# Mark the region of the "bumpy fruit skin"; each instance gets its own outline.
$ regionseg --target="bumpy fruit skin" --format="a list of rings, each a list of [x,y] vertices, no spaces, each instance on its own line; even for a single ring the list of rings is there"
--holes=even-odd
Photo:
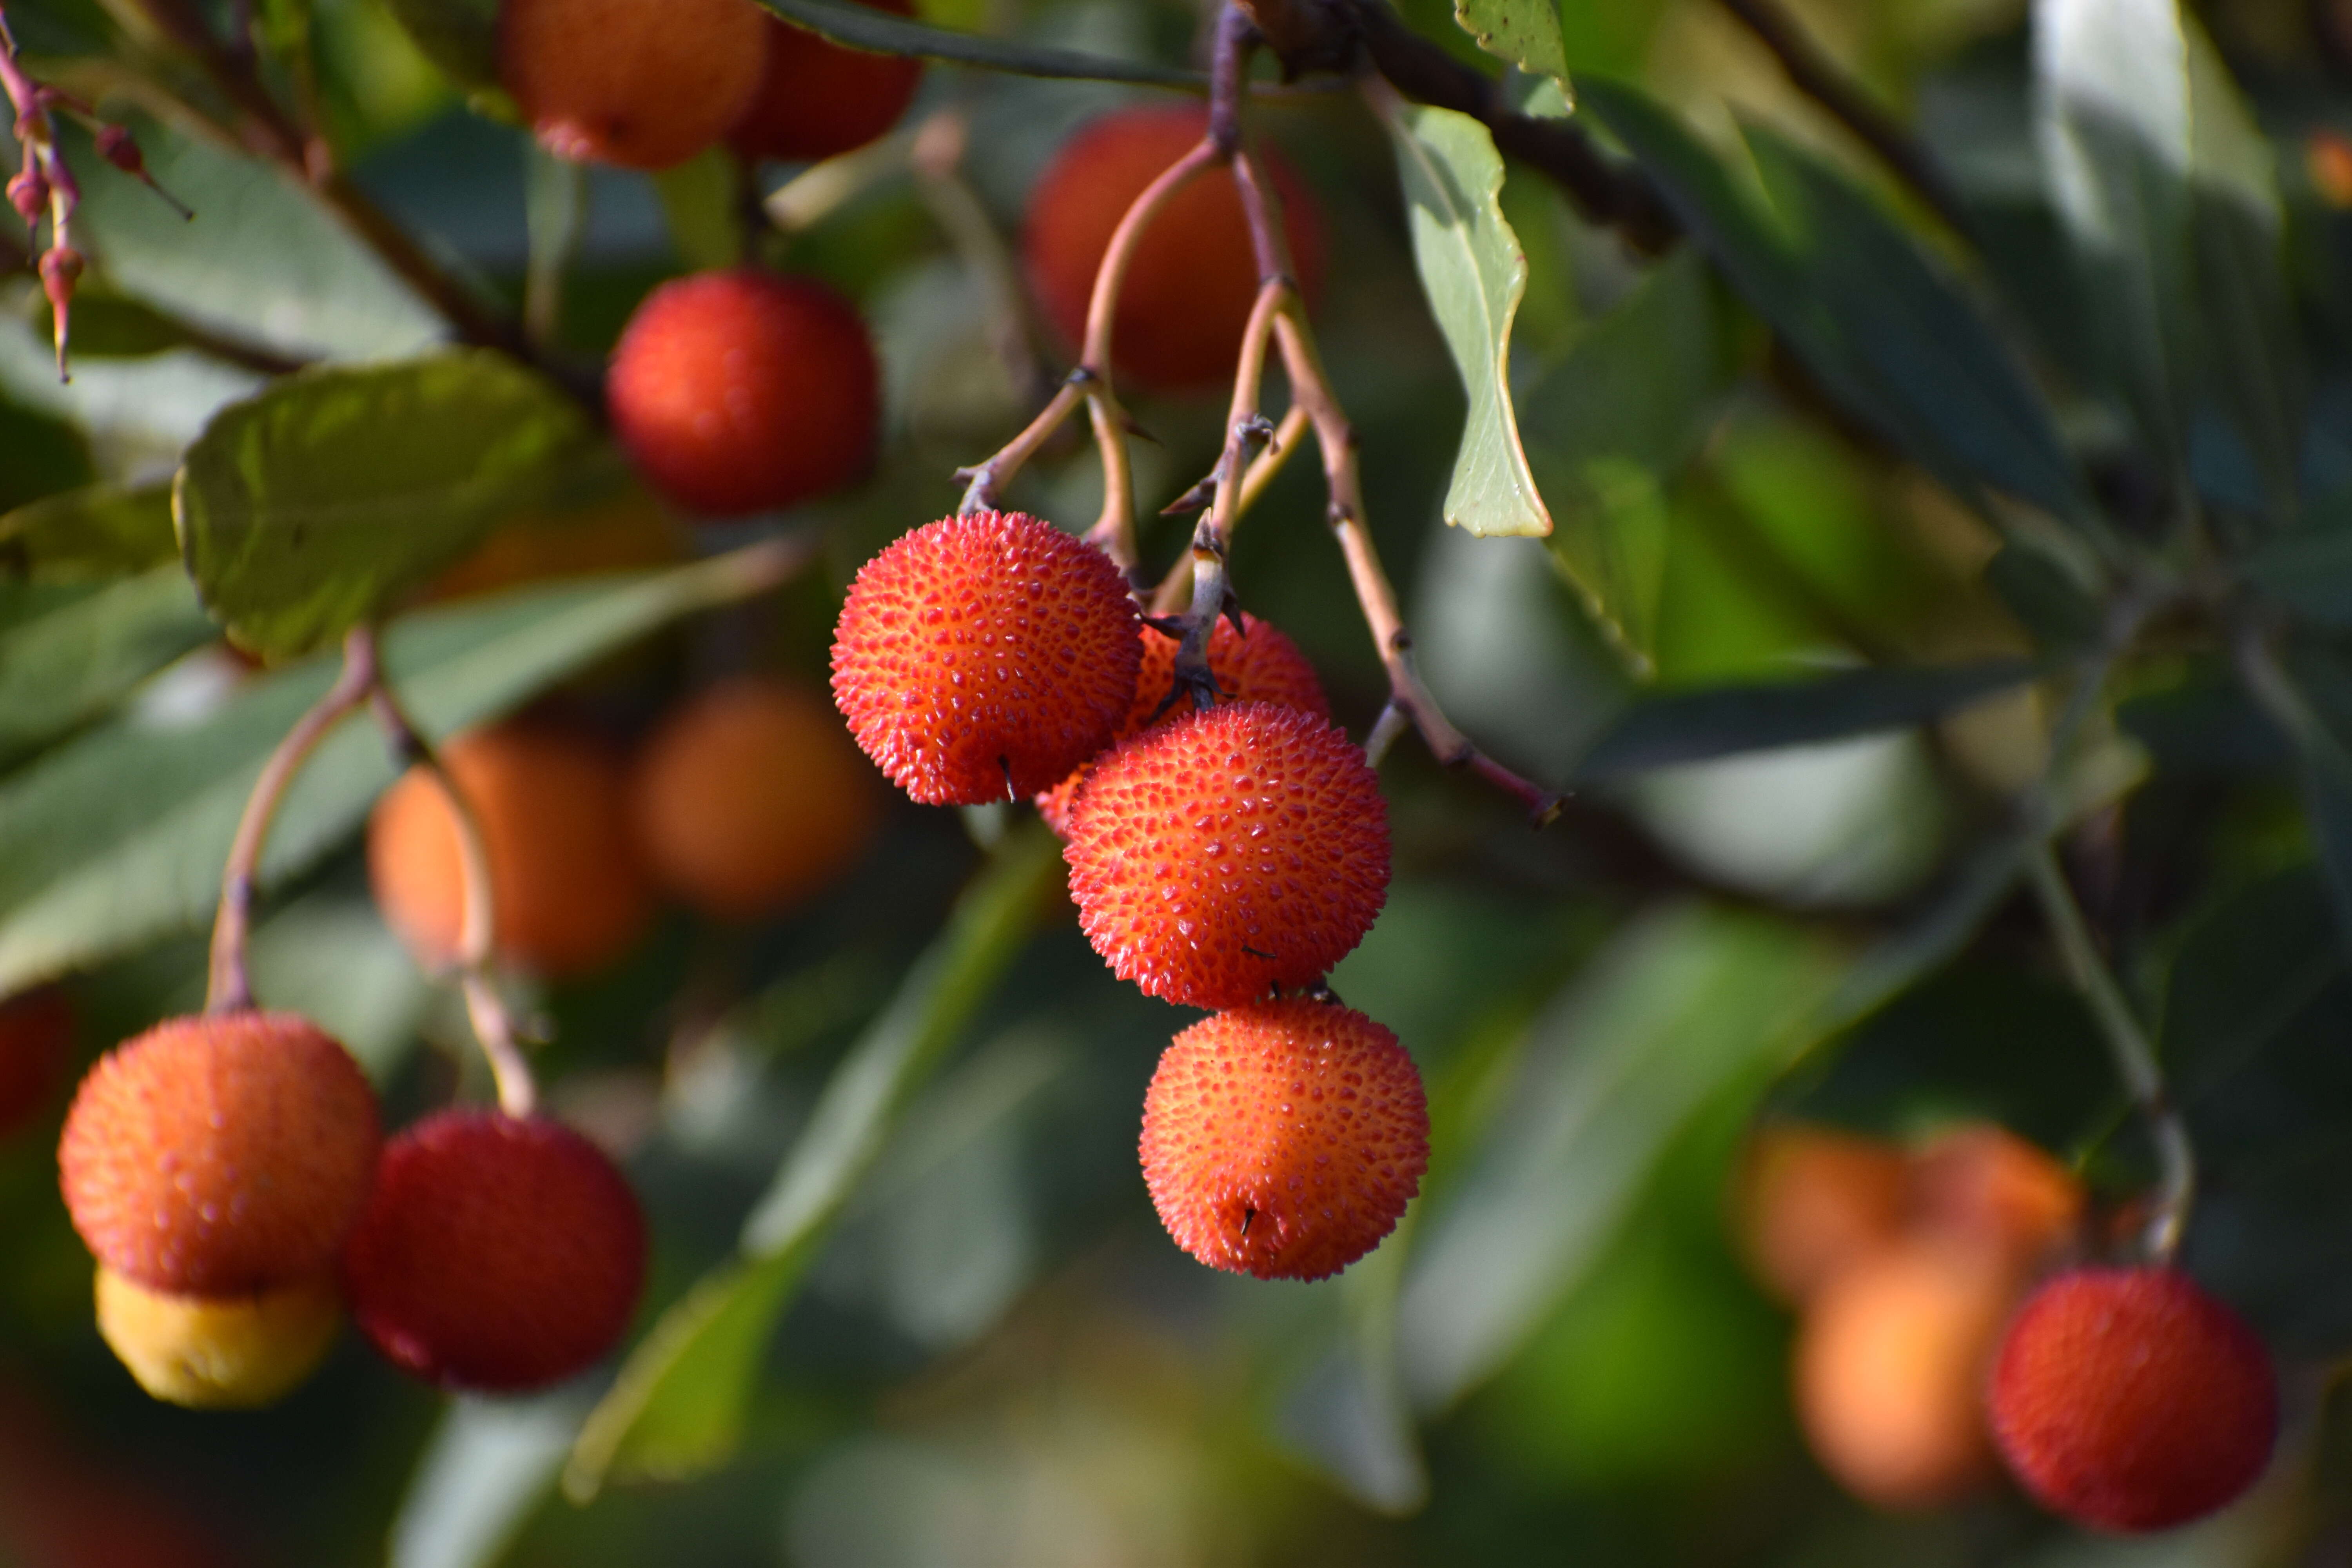
[[[1219,1013],[1178,1034],[1163,1055],[1147,1093],[1140,1147],[1143,1172],[1157,1211],[1177,1245],[1207,1266],[1267,1279],[1317,1279],[1335,1273],[1370,1250],[1391,1230],[1418,1190],[1428,1159],[1428,1116],[1421,1075],[1391,1031],[1352,1009],[1312,1000],[1279,1000]]]
[[[1759,1130],[1750,1145],[1740,1173],[1736,1204],[1744,1249],[1759,1281],[1779,1300],[1792,1306],[1804,1303],[1846,1267],[1895,1241],[1905,1225],[1909,1205],[1910,1166],[1902,1150],[1885,1141],[1826,1127],[1784,1123]]]
[[[787,909],[811,897],[857,860],[871,841],[880,817],[873,776],[824,696],[784,681],[740,677],[702,691],[672,714],[647,742],[634,768],[631,785],[634,817],[646,859],[659,883],[703,912],[721,920],[745,920]]]
[[[923,74],[920,59],[871,54],[834,45],[818,35],[771,16],[762,78],[748,109],[727,135],[730,145],[743,157],[811,161],[832,157],[877,140],[897,122],[914,96]],[[901,16],[915,16],[914,0],[860,0],[865,5]]]
[[[764,16],[749,0],[503,0],[499,22],[499,76],[545,147],[560,157],[644,169],[671,167],[717,142],[748,105],[761,81]]]
[[[1229,700],[1270,702],[1328,720],[1329,704],[1315,670],[1290,638],[1270,624],[1244,612],[1244,630],[1236,632],[1229,617],[1217,621],[1206,650],[1210,668],[1223,694]],[[1190,695],[1180,697],[1163,716],[1160,710],[1172,690],[1179,640],[1147,624],[1139,628],[1142,656],[1135,698],[1113,738],[1121,742],[1156,721],[1163,723],[1195,710]],[[1066,835],[1068,806],[1089,767],[1083,765],[1035,801],[1042,816],[1057,834]]]
[[[1361,940],[1383,905],[1390,870],[1390,834],[1376,776],[1344,733],[1312,715],[1265,703],[1237,703],[1183,717],[1129,740],[1098,763],[1071,803],[1065,856],[1083,931],[1117,973],[1156,997],[1203,1008],[1227,1008],[1263,999],[1275,987],[1313,984]]]
[[[498,952],[509,961],[554,978],[589,973],[623,955],[634,945],[654,913],[655,897],[631,833],[625,776],[618,763],[590,740],[554,728],[510,723],[468,732],[446,748],[443,758],[478,820],[489,861]],[[434,774],[414,768],[380,798],[370,818],[367,845],[371,884],[387,921],[425,966],[445,966],[457,957],[464,907],[457,826]]]
[[[879,372],[865,323],[850,302],[819,281],[740,268],[703,273],[663,284],[643,300],[614,349],[606,385],[607,406],[616,435],[648,483],[678,505],[707,516],[728,517],[790,506],[835,489],[859,475],[871,458],[879,416]]]
[[[1136,247],[1114,321],[1112,354],[1116,374],[1166,392],[1194,390],[1228,382],[1257,289],[1255,262],[1236,184],[1229,171],[1217,168],[1199,177],[1171,201]],[[1206,126],[1205,108],[1154,107],[1110,112],[1084,128],[1064,146],[1031,194],[1023,244],[1030,282],[1049,323],[1074,347],[1082,342],[1095,276],[1115,230],[1136,196],[1201,139]],[[1311,195],[1285,162],[1269,153],[1262,159],[1283,202],[1285,228],[1301,288],[1311,304],[1319,295],[1324,266],[1323,227]]]
[[[1026,514],[986,511],[934,521],[898,539],[866,563],[848,590],[831,655],[834,696],[860,748],[913,799],[928,804],[982,804],[1043,792],[1107,745],[1134,698],[1140,658],[1138,613],[1120,574],[1100,551]]]
[[[2050,1510],[2083,1524],[2119,1532],[2168,1529],[2217,1510],[2250,1488],[2268,1463],[2279,1418],[2275,1374],[2261,1341],[2238,1315],[2173,1268],[2081,1268],[2052,1278],[2020,1309],[2002,1341],[1991,1376],[1989,1404],[1991,1426],[2004,1459],[2029,1492]]]
[[[62,989],[45,985],[0,1001],[0,1138],[20,1131],[42,1112],[65,1073],[70,1055],[74,1030],[73,1011]]]
[[[1811,1296],[1795,1352],[1794,1384],[1798,1414],[1816,1458],[1849,1491],[1879,1508],[1901,1511],[1943,1507],[1984,1486],[1995,1472],[1980,1401],[1984,1373],[2016,1291],[2015,1276],[1995,1251],[1924,1237],[1888,1245],[1838,1271]]]
[[[382,1144],[374,1093],[346,1049],[308,1020],[290,1015],[247,1011],[169,1019],[102,1058],[83,1079],[66,1121],[58,1153],[61,1188],[75,1226],[101,1264],[136,1284],[175,1294],[224,1297],[251,1294],[327,1270],[366,1197]]]
[[[156,1399],[193,1408],[252,1408],[272,1404],[307,1379],[325,1355],[343,1318],[340,1294],[331,1271],[248,1295],[220,1298],[182,1296],[149,1289],[100,1266],[96,1281],[97,1320],[102,1337],[144,1390]]]
[[[436,1384],[488,1392],[519,1392],[560,1381],[591,1365],[618,1343],[634,1312],[644,1281],[647,1239],[642,1213],[625,1178],[593,1143],[559,1122],[460,1109],[436,1113],[405,1131],[387,1146],[373,1195],[343,1255],[343,1283],[354,1321],[377,1350],[400,1368]]]

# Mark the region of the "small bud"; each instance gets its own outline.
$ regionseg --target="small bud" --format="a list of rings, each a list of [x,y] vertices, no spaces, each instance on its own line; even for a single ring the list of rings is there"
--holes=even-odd
[[[105,124],[98,131],[95,146],[102,157],[120,170],[135,176],[143,176],[145,170],[142,154],[130,131],[121,125]]]
[[[58,245],[42,256],[39,265],[40,277],[53,312],[55,342],[60,381],[69,380],[67,363],[69,310],[75,286],[84,268],[84,258],[70,246]]]
[[[50,185],[38,169],[26,168],[10,179],[6,186],[7,199],[30,231],[37,227],[49,202]]]

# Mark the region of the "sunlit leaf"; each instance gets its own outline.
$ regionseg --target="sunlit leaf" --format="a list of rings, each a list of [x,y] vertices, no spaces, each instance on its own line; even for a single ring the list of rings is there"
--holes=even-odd
[[[1563,42],[1560,14],[1557,0],[1454,0],[1454,16],[1459,26],[1474,38],[1482,49],[1531,74],[1565,79],[1569,68]]]
[[[583,1394],[569,1387],[521,1400],[451,1399],[425,1450],[393,1523],[389,1560],[391,1568],[485,1568],[500,1557],[532,1510],[547,1496],[587,1406]]]
[[[456,80],[469,87],[485,88],[498,85],[497,0],[387,0],[387,9],[425,55]]]
[[[169,486],[151,485],[130,489],[110,485],[93,485],[59,493],[0,514],[0,561],[37,579],[65,580],[116,577],[178,561],[178,547],[173,526]]]
[[[47,615],[11,626],[0,634],[0,760],[6,760],[102,712],[157,669],[217,634],[177,565],[166,565],[99,590]]]
[[[1194,88],[1205,85],[1199,75],[1156,66],[934,27],[875,8],[824,0],[757,0],[761,5],[784,19],[845,47],[886,54],[922,57],[1024,76]]]

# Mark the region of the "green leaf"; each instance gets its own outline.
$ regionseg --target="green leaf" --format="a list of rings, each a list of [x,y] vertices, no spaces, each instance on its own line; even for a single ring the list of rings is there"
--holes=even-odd
[[[1686,906],[1651,916],[1617,938],[1535,1023],[1517,1074],[1498,1100],[1506,1107],[1461,1181],[1427,1203],[1399,1310],[1400,1352],[1408,1389],[1423,1410],[1447,1407],[1501,1365],[1599,1257],[1669,1142],[1717,1090],[1793,1051],[1797,1025],[1830,979],[1833,965],[1819,942],[1783,923]]]
[[[2294,534],[2270,542],[2245,559],[2242,571],[2249,581],[2315,625],[2340,629],[2352,626],[2352,531]]]
[[[1600,779],[1749,752],[1832,741],[1878,731],[1915,727],[2035,678],[2038,667],[2021,659],[1994,659],[1968,665],[1861,668],[1806,681],[1724,687],[1648,698],[1635,703],[1598,738],[1576,769],[1582,779]]]
[[[119,718],[50,752],[0,784],[0,995],[197,928],[210,920],[234,827],[256,776],[286,729],[331,682],[331,661],[315,659],[256,680],[196,726],[173,728]],[[390,678],[426,732],[438,736],[503,714],[583,666],[681,616],[765,590],[780,579],[775,558],[759,547],[674,571],[575,584],[415,615],[390,629],[383,644]],[[349,836],[393,773],[383,741],[371,725],[353,721],[329,737],[287,795],[258,871],[265,890],[305,868]]]
[[[1565,80],[1569,72],[1558,0],[1454,0],[1455,21],[1485,51],[1531,74]]]
[[[1000,844],[986,868],[961,898],[947,925],[909,972],[893,1000],[836,1067],[796,1144],[744,1226],[740,1255],[708,1276],[667,1312],[625,1363],[617,1383],[591,1415],[565,1471],[564,1489],[577,1501],[593,1497],[609,1478],[681,1478],[721,1463],[738,1443],[773,1327],[836,1217],[878,1155],[898,1114],[957,1039],[1026,943],[1060,868],[1057,841],[1033,823]]]
[[[1504,165],[1485,126],[1468,116],[1443,109],[1406,105],[1390,118],[1420,276],[1432,310],[1468,395],[1468,415],[1443,510],[1447,521],[1477,535],[1545,535],[1552,527],[1522,447],[1509,388],[1509,341],[1512,321],[1527,280],[1527,260],[1499,204]]]
[[[1415,1211],[1410,1211],[1395,1231],[1370,1254],[1354,1264],[1324,1293],[1333,1307],[1324,1331],[1329,1342],[1282,1398],[1275,1417],[1279,1435],[1364,1507],[1402,1518],[1426,1504],[1431,1485],[1396,1352],[1398,1308],[1414,1228]]]
[[[715,149],[654,175],[654,182],[679,260],[691,271],[732,268],[743,259],[745,241],[738,197],[736,167],[732,157]]]
[[[415,353],[440,340],[446,331],[440,318],[303,186],[273,165],[141,120],[133,122],[153,177],[196,213],[186,222],[137,182],[118,178],[88,180],[76,220],[77,234],[87,237],[107,280],[121,292],[233,339],[298,358],[382,358]],[[77,149],[85,168],[100,164],[85,140]]]
[[[473,549],[495,523],[542,496],[580,461],[592,435],[583,411],[551,384],[493,351],[458,351],[394,365],[321,369],[279,379],[257,396],[222,410],[190,450],[174,487],[174,508],[185,560],[207,605],[242,645],[275,654],[304,652],[391,608],[403,595]]]
[[[845,47],[876,53],[928,58],[1028,77],[1094,80],[1202,89],[1206,80],[1197,73],[947,30],[893,16],[877,8],[817,0],[758,0],[759,4],[780,17]]]
[[[110,485],[89,486],[45,498],[0,515],[0,562],[37,580],[69,581],[115,577],[179,561],[168,486],[158,484],[130,489]]]
[[[569,1387],[524,1399],[452,1398],[425,1448],[391,1529],[389,1568],[483,1568],[498,1560],[549,1490],[585,1411],[577,1390]]]
[[[109,709],[155,670],[216,635],[182,571],[171,564],[108,586],[48,614],[11,626],[0,634],[0,762],[6,762]]]
[[[498,87],[498,0],[387,0],[387,8],[422,53],[457,82],[475,89]]]

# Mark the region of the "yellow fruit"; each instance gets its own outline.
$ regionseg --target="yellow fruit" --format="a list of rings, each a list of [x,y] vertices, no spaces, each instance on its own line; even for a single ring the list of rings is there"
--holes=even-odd
[[[273,1403],[306,1379],[326,1354],[341,1320],[341,1303],[331,1274],[239,1297],[189,1297],[152,1290],[101,1267],[95,1281],[98,1322],[102,1337],[144,1389],[157,1399],[194,1408],[251,1408]]]

